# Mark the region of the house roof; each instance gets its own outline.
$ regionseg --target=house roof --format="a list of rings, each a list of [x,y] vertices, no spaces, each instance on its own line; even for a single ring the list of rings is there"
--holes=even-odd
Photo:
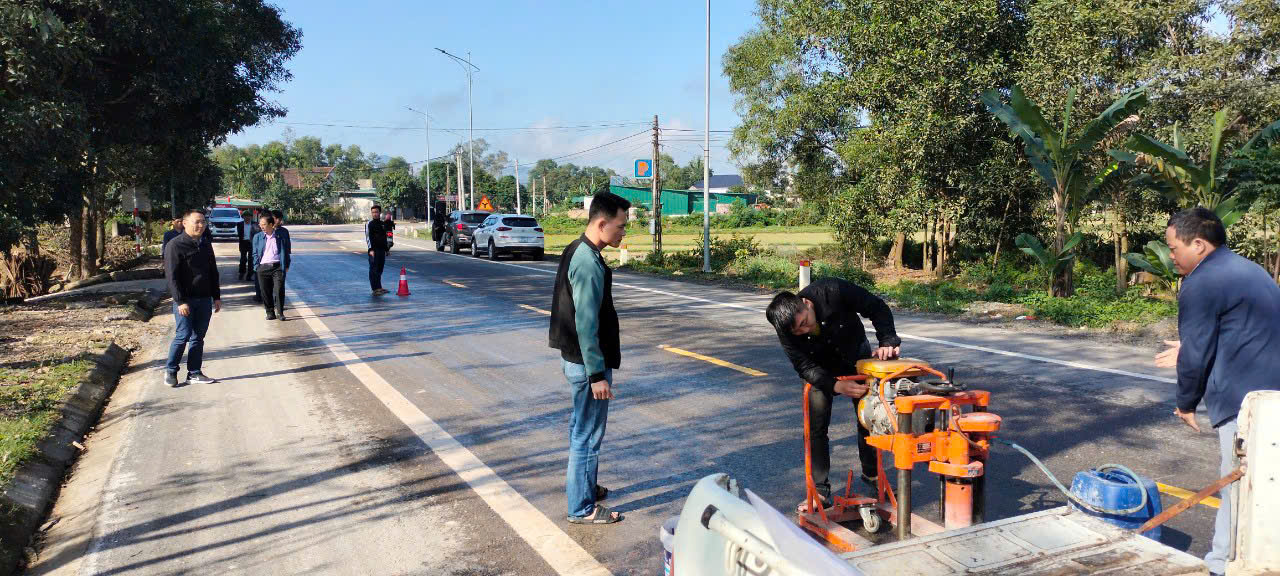
[[[281,176],[286,184],[291,188],[297,189],[303,187],[305,177],[309,175],[319,175],[321,180],[327,180],[334,169],[333,167],[317,166],[304,171],[294,168],[287,168],[280,171]]]
[[[741,186],[745,183],[740,175],[712,175],[710,179],[711,184],[710,188],[727,188],[735,186]],[[699,179],[690,189],[695,189],[702,190],[703,181]]]

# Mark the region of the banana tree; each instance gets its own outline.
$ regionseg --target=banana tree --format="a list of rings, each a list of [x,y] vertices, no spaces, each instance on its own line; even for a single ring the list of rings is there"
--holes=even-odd
[[[1025,253],[1036,259],[1041,269],[1047,272],[1049,286],[1048,291],[1050,296],[1054,296],[1055,280],[1061,276],[1063,272],[1071,268],[1076,256],[1075,249],[1083,238],[1081,232],[1075,232],[1064,244],[1062,249],[1052,251],[1045,248],[1038,238],[1028,233],[1021,234],[1015,238],[1015,244]]]
[[[1144,254],[1128,253],[1124,255],[1129,264],[1150,274],[1155,278],[1162,288],[1176,294],[1178,286],[1178,275],[1171,256],[1170,248],[1163,242],[1156,240],[1151,240],[1144,248]]]
[[[1148,173],[1151,178],[1165,185],[1169,196],[1185,209],[1199,205],[1214,211],[1228,228],[1247,211],[1247,206],[1241,206],[1227,182],[1227,175],[1230,170],[1230,161],[1220,162],[1223,139],[1227,129],[1229,110],[1224,109],[1215,113],[1208,155],[1208,165],[1198,164],[1188,155],[1176,123],[1174,127],[1172,143],[1165,143],[1147,134],[1133,134],[1124,145],[1135,154],[1135,164]]]
[[[1024,155],[1051,191],[1055,218],[1053,250],[1056,255],[1062,253],[1068,242],[1066,237],[1068,216],[1079,203],[1091,179],[1085,172],[1088,166],[1086,157],[1115,127],[1137,113],[1148,101],[1145,88],[1138,88],[1122,96],[1077,132],[1071,132],[1071,118],[1076,92],[1074,88],[1069,90],[1060,125],[1051,125],[1044,117],[1039,107],[1029,101],[1017,85],[1009,89],[1008,103],[1004,103],[1000,89],[982,94],[982,101],[992,113],[1009,127],[1011,134],[1024,142]],[[1051,295],[1062,297],[1070,296],[1074,292],[1070,266],[1053,276]]]

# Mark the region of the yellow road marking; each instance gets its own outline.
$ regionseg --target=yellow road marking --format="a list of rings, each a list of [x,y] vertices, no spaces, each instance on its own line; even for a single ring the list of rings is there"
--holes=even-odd
[[[728,368],[753,376],[766,376],[767,373],[708,356],[666,345],[658,345],[662,349],[680,355],[700,360],[720,366]]]
[[[1160,492],[1184,500],[1191,498],[1196,493],[1178,487],[1172,486],[1157,482],[1157,486]],[[1215,497],[1208,497],[1198,503],[1215,509],[1220,507],[1220,499]]]
[[[551,315],[550,311],[545,310],[528,305],[524,304],[517,305],[521,308],[535,312],[545,315]]]
[[[443,280],[444,283],[451,286],[458,288],[466,288],[466,286],[462,284],[454,282],[447,280]]]

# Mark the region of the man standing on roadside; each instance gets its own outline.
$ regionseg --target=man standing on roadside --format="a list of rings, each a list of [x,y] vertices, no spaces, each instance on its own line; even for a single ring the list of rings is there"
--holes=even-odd
[[[382,288],[381,282],[387,249],[387,239],[381,216],[381,206],[374,204],[371,209],[371,219],[364,224],[364,231],[369,260],[369,280],[372,294],[376,296],[390,292]]]
[[[831,485],[829,480],[830,456],[828,431],[835,395],[852,397],[854,404],[867,393],[868,386],[862,382],[837,380],[838,376],[855,375],[857,361],[868,358],[889,359],[899,356],[901,340],[896,333],[892,312],[883,300],[860,286],[839,278],[816,279],[797,294],[785,291],[775,296],[766,310],[766,317],[777,333],[783,349],[799,376],[811,385],[809,396],[809,445],[812,480],[823,502],[830,502]],[[858,422],[858,442],[862,481],[873,487],[877,480],[877,450],[866,443],[870,433]],[[872,351],[860,316],[869,318],[875,326],[878,346]],[[796,510],[807,513],[806,502]]]
[[[1206,404],[1211,425],[1218,431],[1221,460],[1219,474],[1225,476],[1235,469],[1234,450],[1238,413],[1245,395],[1254,390],[1280,390],[1280,299],[1280,289],[1263,268],[1227,249],[1225,227],[1215,213],[1201,206],[1177,213],[1168,222],[1166,238],[1176,269],[1184,278],[1178,297],[1179,341],[1165,342],[1172,347],[1156,356],[1156,366],[1177,368],[1177,388],[1175,414],[1196,432],[1201,432],[1194,413],[1202,399]],[[1204,561],[1212,574],[1224,575],[1231,550],[1231,488],[1222,488],[1211,549]]]
[[[261,230],[252,240],[253,263],[254,269],[257,273],[259,290],[262,296],[267,320],[285,320],[284,311],[284,288],[286,275],[291,263],[291,243],[287,235],[282,233],[282,229],[277,228],[275,219],[271,213],[264,213],[259,220]]]
[[[586,232],[566,248],[561,257],[554,286],[549,337],[550,346],[561,351],[563,372],[571,388],[572,411],[569,423],[569,456],[566,477],[568,521],[575,524],[612,524],[623,520],[622,515],[597,503],[607,497],[609,490],[597,484],[598,458],[606,426],[609,402],[614,396],[612,388],[612,370],[620,366],[620,326],[611,295],[612,273],[600,252],[607,246],[618,247],[625,235],[630,202],[609,192],[601,192],[592,198]]]
[[[242,221],[237,225],[239,252],[240,250],[240,257],[238,269],[238,278],[241,280],[249,280],[252,276],[252,261],[251,257],[252,247],[252,240],[257,231],[253,222],[251,213],[247,210],[242,213]]]
[[[172,387],[178,386],[177,374],[184,350],[187,354],[187,382],[198,384],[217,382],[201,372],[204,339],[213,313],[221,310],[219,277],[211,242],[203,240],[207,223],[202,211],[193,209],[186,212],[183,218],[183,233],[173,238],[164,251],[165,274],[173,304],[175,323],[175,335],[171,343],[166,366],[165,383]]]

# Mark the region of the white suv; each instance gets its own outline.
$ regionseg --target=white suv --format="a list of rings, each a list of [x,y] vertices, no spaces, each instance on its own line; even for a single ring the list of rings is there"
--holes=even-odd
[[[238,209],[230,207],[215,207],[208,213],[208,228],[214,240],[229,240],[238,241],[240,227],[243,223],[243,217]]]
[[[471,254],[478,257],[481,250],[492,260],[497,260],[499,255],[508,254],[516,257],[527,255],[536,260],[542,260],[544,256],[544,232],[534,217],[520,214],[494,214],[487,217],[473,232],[474,241]]]

